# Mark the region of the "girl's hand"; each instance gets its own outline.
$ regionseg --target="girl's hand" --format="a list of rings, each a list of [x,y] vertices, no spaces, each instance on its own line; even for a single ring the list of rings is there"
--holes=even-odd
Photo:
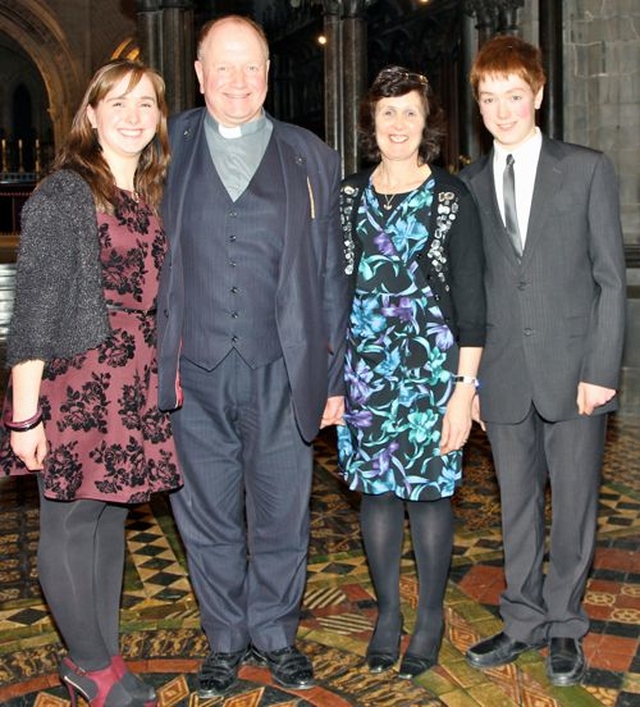
[[[47,441],[43,423],[42,422],[34,428],[30,430],[17,432],[11,431],[10,441],[11,447],[16,456],[21,460],[30,471],[42,470],[47,450]]]

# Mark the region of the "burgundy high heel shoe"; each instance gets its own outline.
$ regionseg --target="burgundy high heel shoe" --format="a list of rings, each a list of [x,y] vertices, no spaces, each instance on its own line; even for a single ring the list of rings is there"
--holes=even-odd
[[[92,671],[87,671],[77,665],[69,658],[65,657],[59,665],[59,675],[62,682],[67,688],[72,707],[76,707],[78,694],[82,696],[91,707],[142,707],[143,703],[134,699],[121,683],[111,664],[104,669]]]
[[[144,705],[144,707],[157,707],[157,697],[154,688],[143,681],[137,676],[129,670],[124,659],[120,654],[112,657],[111,662],[111,666],[125,688],[136,700],[140,700]]]

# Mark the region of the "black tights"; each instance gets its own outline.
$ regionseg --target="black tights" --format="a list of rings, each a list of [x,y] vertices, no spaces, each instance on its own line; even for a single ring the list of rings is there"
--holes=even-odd
[[[119,615],[124,567],[125,537],[124,533],[128,507],[93,500],[55,501],[44,498],[40,485],[40,536],[38,550],[38,565],[39,579],[47,602],[73,661],[90,672],[108,666],[111,656],[119,654]]]
[[[379,614],[375,632],[368,651],[391,651],[397,648],[398,635],[402,624],[400,605],[400,567],[404,529],[405,506],[409,515],[412,542],[418,570],[419,596],[415,625],[408,651],[418,655],[428,656],[439,642],[443,626],[443,604],[453,543],[453,514],[449,497],[433,501],[405,501],[393,494],[375,495],[363,494],[361,505],[361,527],[364,545],[377,598]]]

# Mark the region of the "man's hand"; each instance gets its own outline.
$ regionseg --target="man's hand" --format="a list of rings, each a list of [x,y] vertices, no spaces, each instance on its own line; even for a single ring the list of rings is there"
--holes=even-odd
[[[607,403],[615,396],[616,390],[584,382],[578,383],[577,404],[580,415],[591,415],[594,409]]]
[[[327,400],[321,421],[320,428],[323,428],[332,425],[344,425],[344,396],[330,396]]]
[[[472,406],[471,410],[472,420],[478,423],[482,430],[486,432],[486,425],[481,417],[481,413],[480,400],[478,395],[476,394],[472,402]]]

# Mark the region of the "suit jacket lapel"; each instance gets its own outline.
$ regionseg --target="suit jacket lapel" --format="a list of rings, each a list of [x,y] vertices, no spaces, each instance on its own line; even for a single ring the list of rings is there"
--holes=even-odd
[[[176,241],[180,236],[186,191],[191,182],[191,174],[196,153],[196,149],[186,149],[188,143],[197,142],[201,137],[204,123],[205,109],[194,113],[180,126],[179,134],[172,136],[172,147],[173,155],[169,175],[173,182],[170,189],[165,190],[169,197],[169,201],[163,209],[166,230],[170,239]]]
[[[484,164],[481,170],[470,180],[480,212],[486,225],[488,237],[493,237],[506,256],[514,265],[518,265],[518,257],[503,223],[496,197],[493,170],[493,150],[484,159]]]
[[[552,212],[551,206],[557,193],[561,190],[563,172],[560,166],[559,158],[552,142],[544,136],[540,153],[534,186],[530,213],[523,259],[524,264],[530,258],[533,250],[546,230],[546,223]]]
[[[308,179],[307,172],[306,158],[294,150],[293,146],[283,140],[278,129],[278,123],[274,119],[274,128],[272,139],[276,140],[276,145],[281,165],[284,182],[284,192],[283,196],[285,217],[284,226],[284,246],[280,272],[280,282],[291,272],[292,264],[301,241],[301,236],[308,231],[307,221],[309,214],[311,184]]]

